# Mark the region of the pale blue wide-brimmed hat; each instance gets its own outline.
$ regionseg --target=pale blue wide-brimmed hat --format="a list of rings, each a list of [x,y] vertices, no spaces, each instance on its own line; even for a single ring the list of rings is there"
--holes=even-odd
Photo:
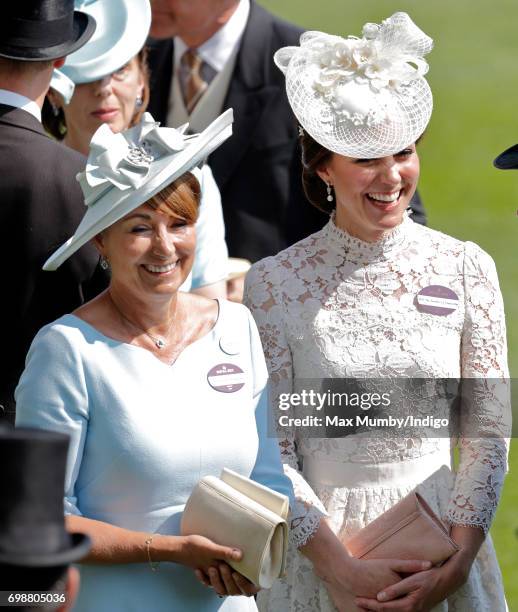
[[[66,103],[70,101],[76,84],[96,81],[118,70],[134,57],[142,49],[148,36],[151,23],[151,9],[149,0],[75,0],[75,8],[93,17],[97,25],[94,35],[82,48],[68,56],[63,67],[55,71],[50,86],[62,95]]]
[[[197,174],[196,167],[201,165],[212,152],[232,135],[233,110],[229,108],[217,118],[200,134],[187,134],[188,123],[177,129],[160,126],[148,112],[144,114],[139,124],[123,132],[113,133],[107,124],[102,124],[95,133],[90,144],[90,151],[85,171],[77,175],[85,200],[86,212],[74,235],[44,263],[43,270],[56,270],[64,261],[95,236],[147,201],[186,172]]]

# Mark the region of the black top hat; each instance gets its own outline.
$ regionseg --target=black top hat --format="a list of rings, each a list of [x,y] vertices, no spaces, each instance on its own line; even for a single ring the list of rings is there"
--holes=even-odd
[[[95,29],[95,20],[84,12],[74,11],[74,0],[10,0],[2,5],[2,18],[0,22],[0,56],[14,59],[30,61],[50,60],[66,56],[84,45],[91,37]]]
[[[70,534],[65,530],[63,501],[66,460],[68,448],[68,435],[32,429],[14,429],[0,428],[0,537],[0,564],[25,567],[48,567],[65,565],[83,558],[90,548],[90,538],[81,534]]]
[[[499,155],[493,162],[495,167],[499,169],[518,169],[518,144],[509,148]]]

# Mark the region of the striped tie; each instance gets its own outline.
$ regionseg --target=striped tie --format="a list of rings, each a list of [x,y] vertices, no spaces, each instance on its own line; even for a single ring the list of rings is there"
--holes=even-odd
[[[180,65],[180,81],[182,89],[183,98],[185,106],[190,115],[207,88],[208,84],[204,79],[201,72],[203,64],[202,58],[192,49],[187,49],[181,58]]]

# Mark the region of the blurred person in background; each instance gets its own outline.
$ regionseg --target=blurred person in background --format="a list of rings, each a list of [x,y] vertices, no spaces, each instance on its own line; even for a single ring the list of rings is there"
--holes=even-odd
[[[81,190],[74,177],[84,167],[84,157],[50,140],[41,124],[41,110],[54,68],[63,65],[65,55],[78,49],[88,41],[95,28],[95,21],[84,13],[76,11],[72,0],[26,0],[6,3],[2,10],[0,52],[0,224],[8,233],[0,244],[0,256],[5,263],[2,278],[4,293],[1,308],[2,319],[6,322],[3,339],[9,348],[9,356],[4,362],[0,385],[0,418],[14,422],[14,390],[22,370],[29,345],[39,328],[64,313],[74,309],[107,285],[98,266],[98,255],[93,247],[87,246],[70,259],[57,275],[42,273],[41,266],[49,255],[75,228],[84,211]]]
[[[68,57],[63,67],[55,72],[43,111],[43,124],[55,138],[84,155],[88,155],[91,138],[101,124],[105,123],[116,133],[137,125],[147,108],[149,99],[149,82],[145,44],[151,22],[150,0],[91,0],[76,3],[97,22],[97,30],[86,46]],[[226,278],[228,270],[228,257],[220,195],[209,167],[205,164],[202,171],[202,199],[199,218],[196,224],[197,238],[197,250],[192,273],[186,280],[182,290],[195,292],[210,297],[226,297]]]

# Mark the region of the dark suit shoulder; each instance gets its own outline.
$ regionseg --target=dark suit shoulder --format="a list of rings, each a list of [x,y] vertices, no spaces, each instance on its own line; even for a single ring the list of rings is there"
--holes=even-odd
[[[76,174],[85,168],[86,160],[84,156],[53,140],[44,133],[39,133],[12,126],[1,124],[0,129],[0,150],[1,154],[0,167],[4,175],[0,182],[0,189],[7,187],[11,188],[14,184],[18,187],[30,187],[35,190],[40,184],[51,188],[56,185],[65,184],[69,186],[76,183],[75,178]]]
[[[271,13],[255,2],[252,2],[247,26],[247,30],[251,30],[260,34],[260,40],[262,39],[263,43],[270,41],[274,50],[283,46],[292,45],[297,45],[301,34],[306,30]]]
[[[260,7],[262,11],[268,14],[271,20],[272,30],[276,38],[287,45],[298,45],[301,34],[304,33],[305,29],[293,23],[287,21],[267,11],[264,8]]]

